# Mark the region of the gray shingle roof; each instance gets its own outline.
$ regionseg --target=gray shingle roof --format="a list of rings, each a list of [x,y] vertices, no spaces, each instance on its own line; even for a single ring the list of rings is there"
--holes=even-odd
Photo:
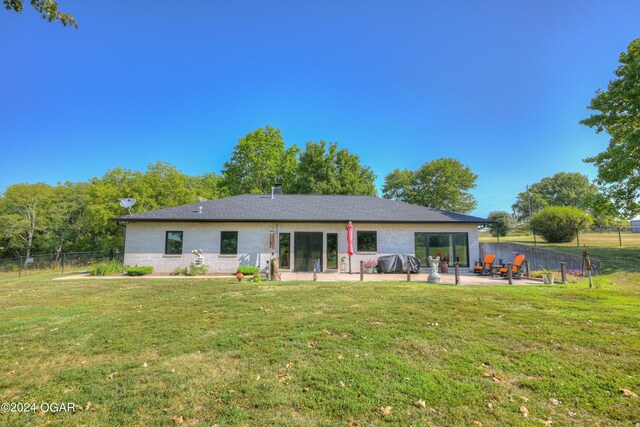
[[[294,195],[278,194],[272,199],[270,195],[249,194],[151,211],[143,212],[115,218],[116,221],[175,222],[345,222],[350,220],[356,222],[405,223],[473,223],[482,224],[493,222],[486,219],[413,205],[401,202],[370,196],[338,195]],[[201,205],[202,211],[198,212]]]

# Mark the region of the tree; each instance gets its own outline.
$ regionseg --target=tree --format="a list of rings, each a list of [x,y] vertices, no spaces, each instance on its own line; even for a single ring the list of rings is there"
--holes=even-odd
[[[605,195],[599,191],[594,194],[590,194],[587,198],[585,202],[586,209],[592,217],[594,226],[599,228],[627,226],[629,225],[629,221],[622,218],[620,213],[613,202]]]
[[[0,231],[9,247],[17,255],[24,255],[27,259],[31,256],[36,236],[46,230],[48,219],[46,213],[50,206],[54,190],[52,186],[43,183],[31,184],[22,183],[13,185],[7,188],[0,202]]]
[[[396,169],[386,176],[383,188],[383,197],[398,200],[431,208],[463,213],[468,213],[475,209],[477,203],[474,197],[468,191],[476,186],[477,175],[459,161],[451,158],[440,158],[424,164],[416,171]]]
[[[503,237],[507,235],[511,227],[513,227],[515,222],[514,217],[510,213],[503,211],[494,211],[489,213],[487,218],[496,222],[489,225],[493,236],[498,238],[499,242],[499,237]]]
[[[413,171],[406,169],[401,170],[399,169],[395,169],[385,177],[385,182],[383,188],[383,197],[390,199],[406,201],[412,200],[415,198],[414,194],[415,174]]]
[[[516,218],[521,221],[529,219],[531,209],[531,215],[549,206],[572,206],[581,209],[587,209],[589,200],[597,193],[597,187],[591,183],[586,176],[578,173],[568,173],[563,172],[555,174],[551,177],[546,177],[529,187],[529,192],[522,192],[518,194],[516,201],[512,206],[513,211]]]
[[[295,185],[295,180],[297,168],[297,156],[300,149],[295,145],[286,149],[280,130],[267,126],[249,133],[244,137],[240,139],[233,152],[230,160],[225,163],[222,173],[222,185],[231,196],[249,193],[259,193],[264,194],[269,193],[272,186],[276,183],[281,183],[285,192],[290,192]]]
[[[47,252],[56,252],[56,261],[61,253],[71,248],[78,251],[79,247],[74,247],[79,241],[82,235],[82,230],[78,227],[81,223],[81,219],[86,208],[87,204],[87,193],[89,184],[85,182],[77,183],[65,182],[67,183],[57,185],[54,189],[48,214],[48,219],[50,226],[44,236],[47,241]]]
[[[558,206],[545,208],[537,213],[531,218],[530,225],[534,233],[543,237],[546,241],[551,243],[568,242],[572,241],[580,230],[586,229],[591,223],[591,219],[587,213],[576,208],[567,206],[562,207]]]
[[[199,200],[204,199],[211,200],[226,196],[226,192],[222,185],[222,177],[214,172],[210,172],[202,175],[190,176],[188,178],[188,186],[194,190],[196,198]]]
[[[77,29],[78,26],[74,17],[70,14],[62,12],[58,9],[58,5],[56,1],[50,0],[29,0],[32,6],[41,16],[41,17],[49,22],[60,21],[65,26],[69,25]],[[24,0],[3,0],[3,4],[7,10],[12,10],[19,13],[22,13],[24,8]]]
[[[346,149],[338,149],[337,143],[331,143],[327,146],[327,142],[321,141],[320,143],[308,142],[304,151],[300,154],[296,180],[293,191],[300,194],[353,194],[376,195],[375,180],[376,176],[370,167],[361,165],[359,156],[351,153]]]
[[[166,162],[158,162],[149,166],[145,172],[117,168],[107,171],[102,178],[93,178],[90,182],[87,196],[90,201],[87,206],[83,219],[86,232],[87,245],[97,249],[116,249],[122,246],[122,230],[110,219],[127,214],[125,210],[120,206],[119,198],[136,197],[137,203],[132,209],[133,213],[199,202],[199,198],[213,198],[217,195],[218,189],[206,185],[215,183],[216,179],[213,175],[206,175],[202,177],[191,177],[181,172],[174,166]]]
[[[597,91],[588,108],[599,113],[593,114],[579,123],[595,129],[597,133],[606,132],[611,138],[607,149],[598,155],[585,159],[585,162],[594,164],[598,170],[597,182],[605,194],[613,200],[618,209],[630,217],[640,213],[640,50],[640,38],[630,42],[627,52],[620,53],[620,65],[615,72],[616,78],[610,82],[606,91]]]

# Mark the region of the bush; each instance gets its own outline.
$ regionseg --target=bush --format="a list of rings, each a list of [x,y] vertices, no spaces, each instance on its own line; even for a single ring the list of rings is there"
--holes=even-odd
[[[137,266],[135,267],[130,267],[125,270],[125,274],[129,275],[130,276],[140,276],[150,274],[154,271],[152,266]]]
[[[591,223],[591,219],[588,214],[576,208],[570,207],[548,207],[535,214],[531,219],[530,224],[534,233],[541,236],[548,242],[552,243],[569,242],[573,240],[579,231],[589,227]]]
[[[171,275],[185,275],[189,272],[187,272],[187,268],[177,267],[179,268],[174,269],[172,273],[169,274]]]
[[[207,266],[203,265],[202,266],[190,265],[186,274],[190,276],[201,275],[205,274],[208,270]]]
[[[252,282],[261,282],[264,280],[258,275],[254,275],[252,279],[249,280]]]
[[[255,266],[239,266],[237,270],[237,273],[241,273],[244,275],[254,275],[258,273],[259,272],[259,268]]]
[[[110,275],[118,273],[122,274],[124,268],[123,264],[117,261],[106,261],[97,263],[91,266],[89,273],[92,276],[103,276]]]

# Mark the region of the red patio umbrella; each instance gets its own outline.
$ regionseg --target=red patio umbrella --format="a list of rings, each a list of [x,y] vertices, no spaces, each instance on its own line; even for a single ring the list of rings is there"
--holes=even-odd
[[[351,221],[349,221],[347,225],[347,241],[348,245],[349,267],[349,272],[351,275],[351,258],[354,254],[353,249],[353,225]]]

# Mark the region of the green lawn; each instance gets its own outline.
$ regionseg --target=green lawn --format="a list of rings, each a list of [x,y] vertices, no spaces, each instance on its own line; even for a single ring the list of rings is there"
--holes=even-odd
[[[640,421],[640,397],[626,396],[622,388],[640,395],[640,249],[605,249],[597,255],[609,262],[609,275],[598,279],[601,288],[589,289],[584,283],[564,286],[460,287],[416,283],[333,283],[239,284],[221,280],[134,280],[54,282],[46,279],[0,280],[0,402],[71,402],[89,409],[70,414],[0,414],[0,424],[9,425],[337,425],[359,424],[446,425],[550,425],[633,425]]]

